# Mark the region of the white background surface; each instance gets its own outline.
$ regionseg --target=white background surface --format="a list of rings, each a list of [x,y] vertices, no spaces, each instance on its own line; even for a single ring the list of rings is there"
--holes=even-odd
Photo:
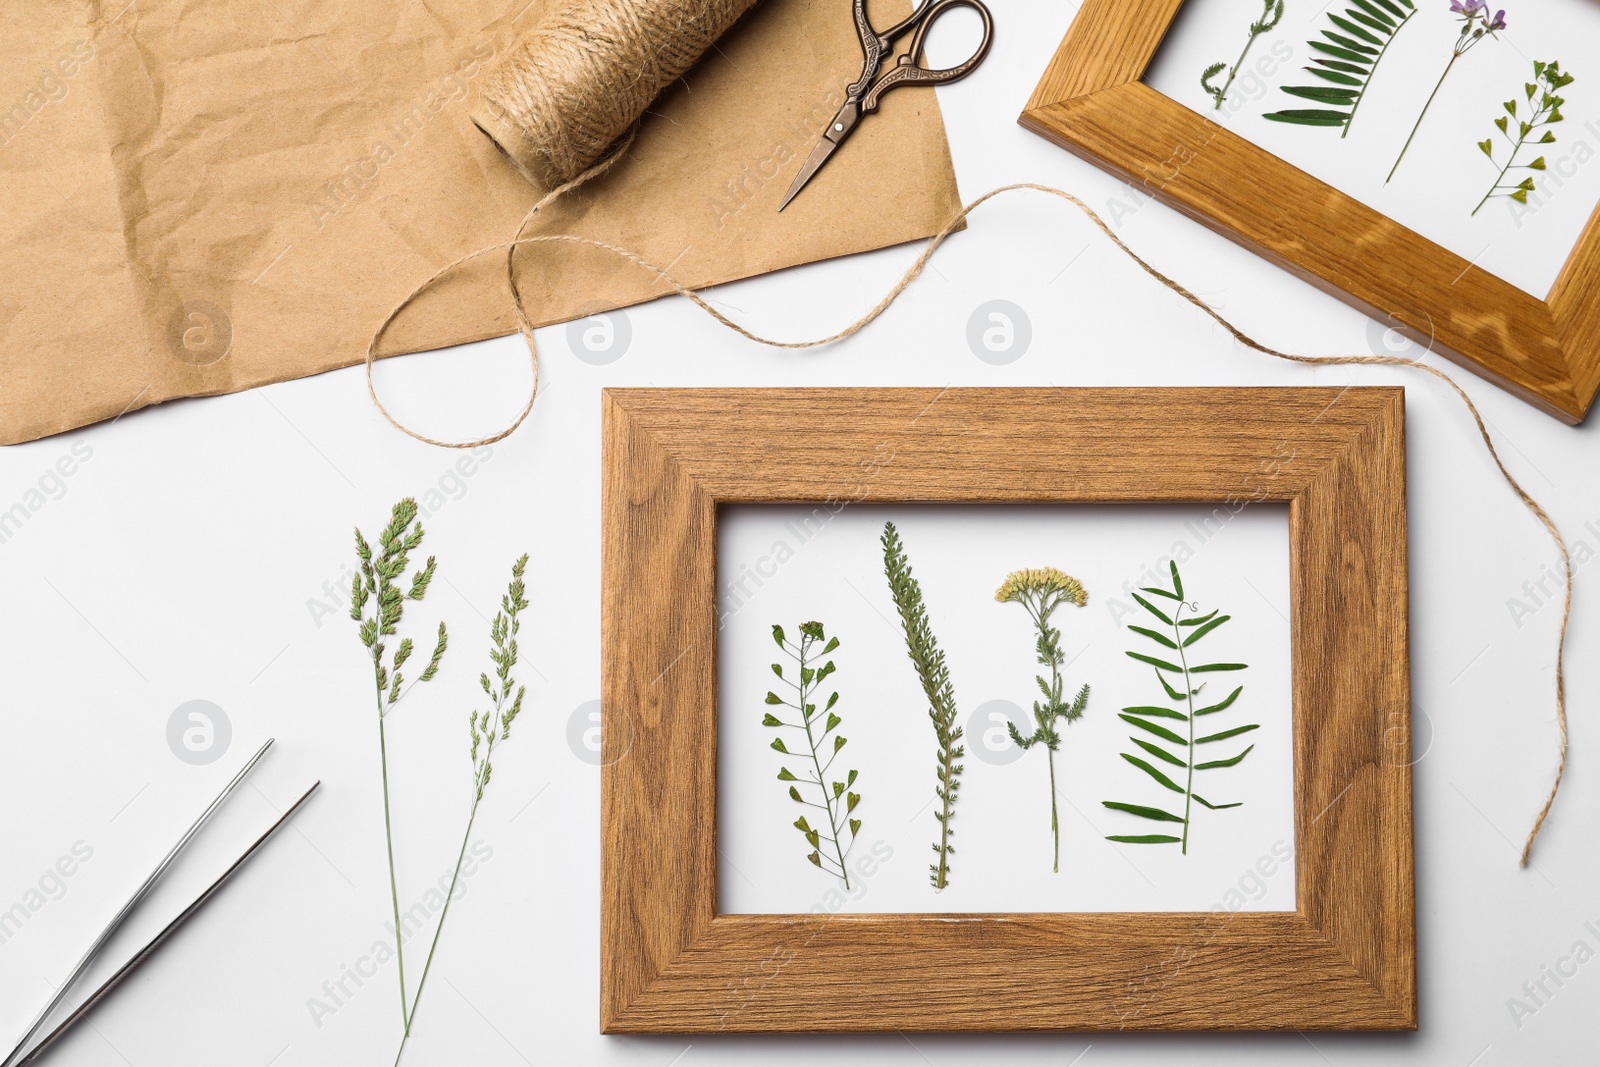
[[[852,504],[821,524],[806,505],[726,506],[719,515],[719,834],[721,907],[726,912],[917,912],[1294,910],[1293,869],[1270,861],[1271,879],[1253,871],[1259,859],[1289,855],[1294,841],[1287,507],[1255,505],[1221,521],[1203,506],[883,506]],[[1156,644],[1124,629],[1129,622],[1169,632],[1128,595],[1143,585],[1171,586],[1166,560],[1178,556],[1193,617],[1218,609],[1232,618],[1188,649],[1190,663],[1246,662],[1246,672],[1195,675],[1201,708],[1245,687],[1230,709],[1197,720],[1200,736],[1254,723],[1261,729],[1199,748],[1198,762],[1229,757],[1256,745],[1241,765],[1197,772],[1194,790],[1213,803],[1241,802],[1243,807],[1210,813],[1195,804],[1188,856],[1175,845],[1112,844],[1106,834],[1182,833],[1180,828],[1105,810],[1105,799],[1182,811],[1182,799],[1116,755],[1127,751],[1169,771],[1126,739],[1156,740],[1116,716],[1125,706],[1171,705],[1149,667],[1126,657],[1125,649],[1162,656]],[[767,710],[792,723],[798,714],[763,703],[767,691],[795,700],[769,669],[777,661],[790,679],[799,672],[772,641],[771,624],[781,624],[792,642],[805,620],[818,619],[842,645],[829,657],[838,668],[814,699],[819,708],[838,690],[839,735],[849,739],[826,778],[859,769],[861,837],[848,859],[851,887],[805,861],[810,847],[791,824],[801,813],[820,826],[827,815],[798,806],[775,778],[780,765],[801,776],[811,772],[803,733],[760,725]],[[929,883],[930,845],[937,837],[933,729],[884,574],[880,534],[894,520],[950,671],[967,753],[956,806],[950,885],[937,894]],[[1056,724],[1063,738],[1055,759],[1061,840],[1061,872],[1052,874],[1049,767],[1043,745],[1021,754],[1005,732],[1008,715],[1027,737],[1035,730],[1036,630],[1023,606],[993,599],[1007,572],[1054,565],[1082,581],[1090,599],[1083,608],[1064,603],[1051,617],[1062,636],[1064,693],[1070,701],[1084,683],[1092,689],[1081,720]],[[780,733],[796,759],[768,748]],[[1183,724],[1159,720],[1182,735]]]
[[[237,882],[61,1048],[54,1062],[82,1067],[386,1064],[399,1027],[392,975],[369,984],[316,1026],[307,1001],[382,940],[387,893],[369,677],[350,621],[334,612],[317,622],[307,603],[347,580],[351,526],[377,527],[398,496],[440,491],[425,547],[440,554],[440,579],[410,617],[424,633],[441,614],[454,626],[453,668],[395,714],[391,736],[404,898],[415,901],[448,868],[464,816],[468,709],[490,615],[512,558],[530,550],[529,706],[498,767],[476,834],[494,850],[451,917],[407,1061],[419,1064],[813,1065],[820,1057],[858,1064],[1196,1065],[1577,1064],[1592,1062],[1600,962],[1587,962],[1517,1027],[1506,1002],[1600,926],[1595,646],[1600,609],[1591,563],[1580,567],[1568,670],[1575,758],[1531,871],[1516,867],[1517,850],[1547,788],[1555,757],[1554,642],[1559,606],[1535,606],[1524,589],[1557,563],[1552,545],[1497,477],[1461,404],[1427,377],[1400,369],[1304,368],[1246,351],[1123,259],[1067,204],[1018,193],[984,207],[880,323],[819,353],[775,353],[731,336],[682,299],[630,310],[631,347],[606,367],[575,359],[562,327],[543,331],[548,387],[528,425],[461,477],[457,456],[402,438],[372,410],[357,370],[226,397],[175,403],[77,433],[0,451],[0,503],[19,501],[77,443],[93,454],[0,550],[4,744],[0,744],[0,904],[9,907],[81,839],[95,854],[0,952],[0,1031],[16,1033],[101,924],[262,737],[279,745],[120,948],[125,955],[315,776],[325,791]],[[1407,386],[1421,1032],[1413,1035],[1158,1035],[602,1038],[597,1031],[599,769],[569,748],[569,721],[599,694],[599,390],[622,385],[1351,385]],[[1003,7],[994,54],[975,76],[940,93],[964,195],[1021,179],[1064,185],[1105,211],[1120,203],[1119,232],[1152,261],[1266,341],[1318,354],[1374,351],[1386,338],[1362,317],[1017,127],[1013,121],[1074,13],[1071,5],[1013,0]],[[1467,378],[1515,471],[1591,556],[1600,539],[1600,445],[1593,426],[1570,429],[1478,380]],[[393,361],[378,374],[383,392],[434,435],[490,431],[519,405],[527,357],[507,339],[471,353]],[[905,247],[727,287],[712,295],[741,320],[787,338],[829,332],[875,302],[916,253]],[[209,768],[179,762],[164,740],[169,715],[195,697],[222,705],[235,727],[231,751]],[[1005,367],[977,360],[965,339],[970,315],[992,298],[1015,302],[1031,320],[1031,347]],[[1518,621],[1507,607],[1514,596],[1535,608]]]
[[[1281,85],[1335,87],[1305,71],[1317,54],[1305,42],[1325,40],[1323,30],[1343,33],[1327,19],[1354,6],[1344,0],[1324,4],[1286,3],[1282,23],[1257,39],[1220,112],[1200,84],[1200,74],[1215,61],[1234,65],[1262,0],[1193,0],[1186,4],[1145,79],[1154,88],[1476,264],[1542,298],[1549,291],[1600,198],[1600,90],[1600,69],[1600,6],[1578,0],[1507,6],[1507,30],[1478,43],[1455,64],[1392,182],[1385,181],[1452,56],[1462,23],[1446,1],[1417,0],[1417,12],[1393,39],[1346,139],[1341,128],[1313,128],[1267,121],[1262,113],[1327,106],[1281,92]],[[1528,145],[1516,158],[1521,165],[1544,155],[1548,171],[1513,170],[1506,184],[1534,176],[1539,189],[1525,206],[1499,196],[1471,215],[1505,163],[1510,146],[1492,124],[1514,96],[1523,118],[1529,117],[1524,85],[1534,79],[1533,61],[1557,61],[1577,79],[1563,91],[1565,121],[1548,127],[1559,139],[1552,145]],[[1486,137],[1496,140],[1494,163],[1477,147]]]

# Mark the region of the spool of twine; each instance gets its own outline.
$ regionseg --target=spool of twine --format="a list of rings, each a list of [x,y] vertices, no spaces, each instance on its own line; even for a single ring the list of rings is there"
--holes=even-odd
[[[686,72],[757,0],[555,0],[535,26],[511,48],[499,64],[487,74],[471,119],[497,144],[529,180],[546,189],[567,183],[593,165],[642,115],[659,93]]]

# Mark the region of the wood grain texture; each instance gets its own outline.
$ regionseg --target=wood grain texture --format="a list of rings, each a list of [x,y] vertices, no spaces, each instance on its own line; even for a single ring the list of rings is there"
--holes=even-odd
[[[1140,80],[1184,0],[1087,0],[1018,121],[1026,126],[1409,337],[1472,370],[1566,422],[1582,422],[1600,386],[1600,209],[1590,221],[1546,301],[1532,296],[1152,89]]]
[[[1412,1029],[1417,1019],[1410,773],[1403,391],[1360,389],[607,390],[604,397],[603,708],[601,1028],[606,1032],[1151,1029]],[[1256,501],[1286,501],[1290,507],[1297,912],[1291,914],[718,915],[716,909],[716,507],[727,502],[828,501],[1194,501],[1237,511]]]

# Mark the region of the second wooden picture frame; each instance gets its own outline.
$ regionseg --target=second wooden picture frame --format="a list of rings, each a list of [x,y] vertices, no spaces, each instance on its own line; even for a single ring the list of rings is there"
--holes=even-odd
[[[1600,386],[1600,208],[1596,209],[1550,292],[1540,300],[1164,95],[1142,80],[1185,0],[1085,0],[1018,122],[1416,341],[1466,366],[1557,418],[1574,425],[1584,420]]]

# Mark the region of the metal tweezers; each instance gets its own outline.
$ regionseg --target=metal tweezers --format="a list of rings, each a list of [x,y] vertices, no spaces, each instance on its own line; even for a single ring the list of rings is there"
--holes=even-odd
[[[106,944],[204,825],[262,758],[273,743],[270,737],[190,827],[101,932],[11,1052],[0,1063],[0,1067],[19,1067],[32,1062],[109,995],[168,940],[290,819],[320,785],[317,781],[221,875],[183,911],[91,995],[36,1046],[24,1055],[24,1049],[94,961]]]

